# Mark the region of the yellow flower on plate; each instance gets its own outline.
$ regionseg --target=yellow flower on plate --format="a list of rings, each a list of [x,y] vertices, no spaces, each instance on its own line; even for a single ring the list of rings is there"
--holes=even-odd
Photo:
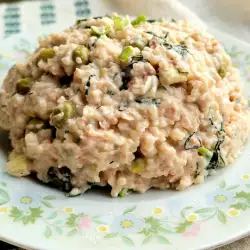
[[[196,222],[198,219],[198,215],[193,213],[191,215],[190,213],[187,217],[187,220],[190,222]]]
[[[67,207],[63,209],[64,212],[69,213],[73,213],[74,211],[74,209],[70,207]]]
[[[131,220],[123,220],[120,224],[122,228],[129,228],[133,227],[133,223],[134,224]]]
[[[164,211],[162,208],[156,207],[158,208],[154,208],[152,212],[153,214],[154,215],[159,216],[163,215]]]
[[[7,213],[8,211],[8,207],[0,207],[0,213]]]
[[[241,178],[244,180],[250,180],[250,175],[248,174],[244,174]]]
[[[240,211],[234,208],[230,208],[227,213],[229,217],[235,217],[240,215]]]
[[[97,231],[102,233],[106,233],[110,230],[109,229],[107,225],[100,225],[97,227]]]
[[[228,199],[227,196],[223,195],[217,195],[216,197],[215,195],[215,200],[218,202],[224,202]]]
[[[239,67],[239,63],[233,63],[233,66],[237,68]]]

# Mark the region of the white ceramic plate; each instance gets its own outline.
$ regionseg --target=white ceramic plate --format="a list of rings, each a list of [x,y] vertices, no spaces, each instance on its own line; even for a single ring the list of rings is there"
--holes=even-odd
[[[8,143],[6,134],[2,133],[0,139],[0,170],[0,226],[0,239],[25,248],[63,250],[83,248],[92,250],[103,249],[128,249],[149,250],[153,248],[160,250],[167,249],[171,250],[196,249],[203,249],[224,244],[244,236],[250,232],[249,218],[250,214],[250,171],[249,167],[250,155],[250,142],[245,148],[242,154],[232,166],[218,172],[217,176],[209,177],[203,185],[194,186],[182,192],[152,190],[143,195],[135,194],[125,198],[111,198],[107,193],[100,191],[91,191],[80,197],[68,198],[61,192],[50,188],[28,178],[18,179],[8,176],[3,172],[6,162]],[[15,61],[24,59],[36,46],[35,36],[21,34],[0,42],[0,80]],[[224,45],[233,58],[235,66],[240,68],[242,75],[242,80],[245,84],[245,90],[246,96],[250,96],[250,46],[220,32],[212,31]]]

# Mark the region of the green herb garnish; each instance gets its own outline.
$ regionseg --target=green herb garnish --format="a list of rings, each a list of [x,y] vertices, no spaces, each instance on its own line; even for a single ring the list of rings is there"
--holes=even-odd
[[[193,137],[194,135],[195,137],[196,132],[193,132],[193,133],[189,135],[184,144],[184,145],[185,150],[197,149],[201,147],[202,145],[200,138],[196,136],[197,140],[199,141],[199,145],[193,145],[195,146],[189,145],[190,141]]]
[[[157,107],[161,104],[161,100],[160,99],[152,98],[146,98],[144,99],[136,99],[135,102],[142,104],[153,104],[157,106]]]
[[[90,75],[87,82],[85,86],[85,93],[86,97],[88,94],[91,81],[91,78],[95,76],[96,75]]]

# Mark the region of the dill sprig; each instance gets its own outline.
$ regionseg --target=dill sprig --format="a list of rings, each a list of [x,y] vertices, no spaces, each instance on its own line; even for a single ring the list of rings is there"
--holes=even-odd
[[[185,151],[186,150],[197,149],[201,147],[202,145],[200,138],[196,136],[197,140],[199,141],[199,145],[194,145],[192,146],[188,144],[190,144],[190,140],[194,137],[192,136],[195,136],[196,132],[193,132],[193,133],[189,135],[184,144]]]

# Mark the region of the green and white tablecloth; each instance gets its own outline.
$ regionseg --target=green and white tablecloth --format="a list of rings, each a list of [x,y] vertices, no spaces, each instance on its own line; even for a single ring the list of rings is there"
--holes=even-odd
[[[73,23],[77,19],[86,18],[92,15],[97,15],[102,13],[102,1],[96,0],[61,0],[57,1],[35,1],[0,4],[0,40],[8,36],[22,32],[31,32],[39,30],[42,27],[53,24],[60,23],[60,27],[66,27]],[[98,8],[94,7],[98,5]]]

